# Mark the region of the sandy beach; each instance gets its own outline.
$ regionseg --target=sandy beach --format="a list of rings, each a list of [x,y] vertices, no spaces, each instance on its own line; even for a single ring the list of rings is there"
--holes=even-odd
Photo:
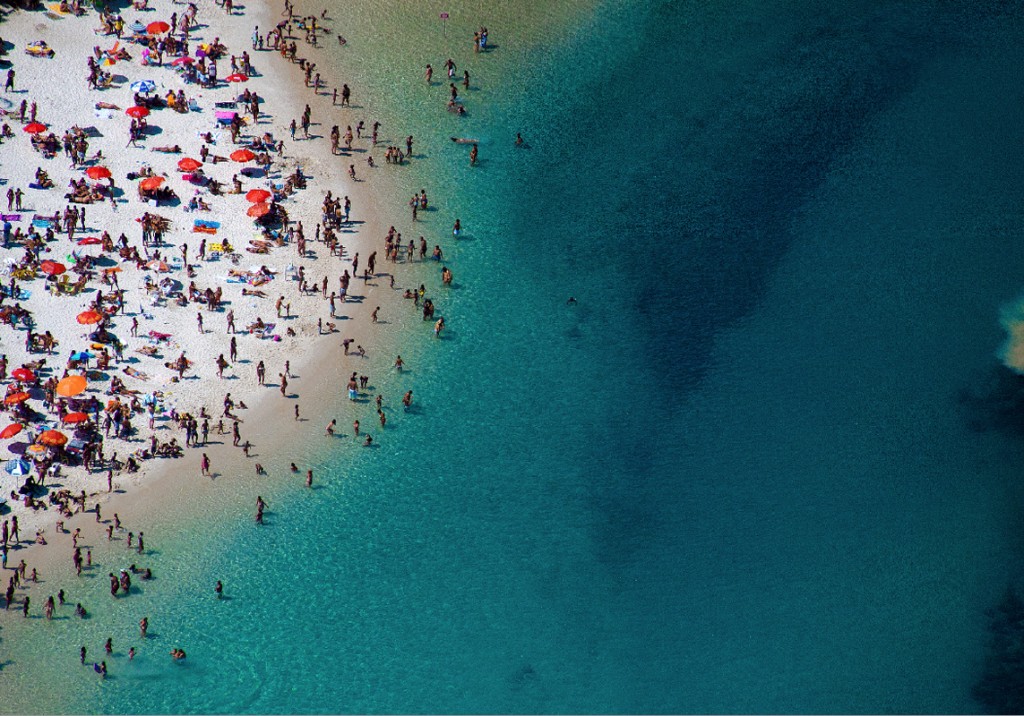
[[[4,423],[24,426],[3,445],[25,442],[25,463],[7,463],[12,470],[39,472],[31,457],[60,467],[42,486],[17,492],[26,478],[5,474],[6,522],[18,518],[20,541],[9,540],[8,565],[71,576],[74,544],[95,546],[98,563],[116,512],[122,525],[116,538],[213,498],[221,481],[279,479],[304,457],[287,451],[294,428],[324,433],[333,406],[344,399],[349,374],[392,369],[402,298],[381,258],[367,281],[362,273],[387,231],[378,197],[369,190],[385,186],[385,141],[372,148],[368,128],[352,144],[359,154],[332,156],[329,125],[350,120],[334,111],[331,77],[317,94],[304,83],[302,67],[271,48],[265,35],[283,20],[281,8],[252,5],[229,12],[216,3],[198,3],[186,46],[143,65],[143,42],[176,18],[179,39],[188,5],[156,0],[144,10],[124,9],[122,39],[105,33],[98,12],[14,11],[0,27],[5,43],[4,70],[15,69],[14,88],[2,93],[3,121],[14,133],[0,144],[0,202],[9,190],[24,192],[4,214],[11,235],[2,252],[5,290],[15,281],[16,294],[1,305],[27,311],[33,334],[53,336],[55,347],[28,350],[25,320],[0,325],[7,394],[29,393],[24,403],[8,402]],[[324,194],[351,200],[351,220],[332,224],[341,250],[332,255],[320,226]],[[83,162],[33,145],[33,137],[61,136],[75,127],[88,144]],[[71,400],[97,399],[100,408],[43,399],[57,381],[76,374],[87,378],[87,388]],[[188,67],[198,65],[214,40],[222,45],[215,83],[185,82]],[[249,215],[253,189],[275,196],[268,211],[285,210],[288,222],[266,221],[266,231]],[[258,121],[241,124],[235,142],[225,117],[248,115],[250,103],[235,102],[246,91],[258,95]],[[147,203],[137,185],[151,177],[178,197]],[[261,138],[270,165],[230,157]],[[129,136],[137,99],[150,103],[140,138]],[[24,583],[16,590],[12,610],[31,594],[33,611],[43,608],[44,596]],[[222,80],[246,51],[252,71],[237,83]],[[48,427],[67,438],[66,446],[31,447]],[[132,428],[119,437],[107,419],[120,405]],[[190,109],[185,113],[160,105],[168,93],[181,90]],[[83,180],[96,201],[71,203],[71,182]],[[86,212],[70,236],[62,220],[71,205]],[[35,134],[19,110],[24,99],[45,129]],[[90,56],[98,58],[98,78],[107,88],[88,88]],[[26,47],[41,38],[54,54],[27,55]],[[346,271],[352,276],[348,301],[340,300],[340,277]],[[304,104],[312,109],[308,140],[300,127]],[[142,220],[147,214],[161,237],[143,236]],[[141,79],[153,82],[149,92],[135,93],[130,87]],[[30,378],[17,382],[12,373],[21,366],[33,369]],[[91,444],[92,468],[83,467],[83,444]],[[83,314],[99,308],[99,323],[83,323]],[[299,59],[309,46],[295,26]],[[86,417],[60,420],[75,408],[86,409]],[[211,477],[203,476],[202,455],[209,456]],[[355,439],[342,420],[336,435]],[[190,417],[196,442],[185,446]],[[39,168],[53,186],[39,187]],[[263,386],[256,376],[259,362],[265,367]],[[366,156],[375,154],[377,169],[367,167]],[[360,387],[359,400],[369,403],[372,396]],[[300,267],[310,290],[300,291]],[[288,124],[301,121],[294,141]],[[202,299],[220,292],[213,308]],[[388,406],[398,406],[401,396],[388,396]],[[73,500],[85,492],[85,511]],[[287,182],[305,187],[281,192]],[[98,290],[110,301],[96,305]],[[358,182],[347,174],[354,163]],[[287,388],[280,386],[288,364]]]

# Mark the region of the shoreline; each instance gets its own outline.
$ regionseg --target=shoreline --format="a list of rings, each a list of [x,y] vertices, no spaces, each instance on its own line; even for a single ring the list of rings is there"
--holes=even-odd
[[[267,346],[268,341],[239,341],[241,360],[256,350],[268,364],[268,373],[274,374],[288,357],[297,356],[291,373],[307,377],[292,384],[302,393],[294,398],[295,390],[289,389],[289,399],[265,392],[274,388],[258,390],[254,379],[238,376],[240,380],[219,381],[209,366],[197,361],[197,372],[204,374],[201,381],[183,381],[175,386],[176,406],[179,410],[198,411],[197,400],[213,403],[207,406],[213,416],[218,415],[217,403],[222,393],[230,389],[234,398],[246,402],[250,409],[235,413],[242,419],[243,438],[253,441],[257,455],[247,460],[236,448],[228,448],[226,435],[222,445],[186,450],[183,458],[149,462],[136,476],[123,474],[114,478],[119,491],[111,494],[101,490],[90,495],[89,508],[98,502],[102,511],[103,525],[96,524],[91,511],[66,520],[66,532],[60,536],[53,531],[54,510],[32,514],[20,524],[22,541],[37,528],[43,530],[48,543],[47,548],[31,543],[21,549],[11,551],[11,567],[21,559],[55,580],[74,579],[70,559],[72,531],[81,526],[85,543],[94,545],[96,552],[93,570],[100,569],[106,561],[116,561],[102,545],[105,541],[103,528],[116,511],[127,529],[139,524],[155,529],[147,539],[158,544],[160,530],[168,521],[179,526],[190,521],[187,513],[216,496],[241,499],[241,492],[262,490],[271,496],[287,482],[276,479],[287,474],[287,464],[297,456],[288,456],[286,449],[294,432],[275,430],[279,419],[292,420],[292,405],[301,401],[304,421],[303,428],[322,432],[325,427],[316,421],[330,414],[341,412],[342,405],[338,400],[342,392],[345,377],[356,361],[341,361],[341,338],[353,338],[353,345],[361,343],[370,350],[369,359],[358,368],[368,364],[379,371],[389,364],[376,365],[390,338],[383,335],[372,336],[367,316],[371,308],[364,301],[340,304],[343,312],[350,313],[349,320],[339,321],[341,330],[338,334],[316,335],[316,324],[296,326],[297,338],[282,337],[280,344]],[[346,260],[328,258],[328,274],[340,273],[356,250],[364,257],[372,250],[372,236],[378,232],[384,234],[384,224],[380,221],[381,199],[371,195],[369,183],[353,184],[341,174],[342,168],[334,169],[331,165],[337,156],[324,161],[324,155],[330,149],[322,143],[311,144],[308,152],[306,143],[290,142],[286,138],[287,117],[284,109],[289,105],[301,106],[304,102],[322,105],[331,98],[321,95],[312,101],[296,88],[302,73],[297,66],[287,67],[284,60],[266,51],[253,53],[253,66],[261,75],[248,83],[266,102],[265,108],[271,111],[274,138],[286,137],[285,163],[301,162],[305,173],[311,176],[307,188],[297,195],[298,201],[286,203],[292,220],[314,221],[319,217],[317,204],[323,191],[341,184],[345,189],[334,193],[348,193],[353,200],[353,215],[360,223],[357,233],[341,233],[342,242],[346,247]],[[205,28],[206,35],[215,35],[228,45],[229,53],[244,50],[249,40],[246,25],[258,24],[262,32],[273,23],[273,10],[266,4],[246,9],[246,14],[234,17],[228,26]],[[190,344],[181,344],[190,355],[202,354],[209,346],[196,343],[209,343],[197,334],[190,321],[194,320],[190,311],[177,310],[177,316],[171,315],[166,319],[171,330],[160,330],[185,335],[192,333]],[[382,307],[386,315],[397,315],[399,291],[384,290],[381,281],[387,281],[386,275],[375,282],[379,290],[369,292]],[[253,258],[282,272],[288,263],[299,263],[298,258],[290,254],[292,247],[285,246],[268,255]],[[92,39],[79,31],[70,42],[67,38],[55,39],[52,46],[63,55],[87,54],[87,42],[80,42],[80,47],[68,47],[78,38]],[[74,484],[73,492],[93,486],[104,479],[98,474],[73,477],[82,468],[75,468],[61,484]],[[166,209],[160,206],[154,212],[175,218],[177,225],[168,238],[168,245],[173,248],[182,238],[180,229],[190,215],[179,218],[180,209]],[[213,471],[221,474],[214,481],[200,476],[200,455],[208,451],[213,462]],[[18,11],[3,25],[6,36],[20,22],[27,25],[33,18],[32,12]],[[180,129],[175,135],[159,137],[160,144],[169,144],[175,139],[186,151],[180,155],[171,155],[170,159],[196,155],[188,153],[187,138]],[[57,186],[49,191],[53,194],[64,182],[59,181],[66,175],[78,176],[77,172],[58,169],[53,161],[45,164]],[[268,297],[262,310],[265,315],[272,315],[273,309],[270,292],[285,294],[279,278],[269,284]],[[161,68],[132,68],[124,86],[143,75],[154,76],[161,72]],[[257,479],[271,481],[258,486],[250,482],[255,462],[262,462],[269,473]],[[129,199],[128,208],[122,204],[112,218],[125,222],[126,215],[140,213]],[[131,159],[152,160],[155,170],[159,160],[169,159],[154,153],[130,154]],[[87,95],[90,108],[93,101],[113,101],[112,92],[94,92]],[[238,208],[240,201],[228,199],[232,205],[222,212],[205,214],[204,218],[222,219],[221,214]],[[0,151],[9,155],[14,148],[9,146],[27,138],[16,136],[0,146]],[[91,13],[82,18],[66,18],[65,22],[81,25],[93,22],[95,18]],[[18,57],[14,62],[19,70],[19,80],[30,72],[21,72],[21,65],[31,62],[44,62],[32,57],[23,62]],[[18,594],[33,594],[33,607],[41,606],[42,599],[36,591],[21,589]],[[200,21],[211,18],[215,9],[211,4],[201,8]],[[24,180],[23,175],[31,171],[26,161],[25,171],[8,179],[8,186]],[[305,258],[304,263],[313,269],[309,272],[319,278],[319,262]],[[324,382],[340,382],[336,394],[321,387]],[[119,173],[110,157],[114,150],[103,152],[116,177]],[[350,433],[344,420],[340,420],[339,434]],[[218,335],[220,326],[214,325],[207,335],[211,338]],[[315,306],[316,299],[296,298],[299,302]],[[314,115],[326,116],[327,109],[314,107]],[[274,359],[265,358],[263,352],[275,348]],[[203,103],[206,117],[212,102],[207,98]],[[90,230],[96,222],[95,212],[90,212]],[[212,91],[206,90],[203,94],[223,93],[223,86]],[[225,181],[227,177],[215,170],[210,173]],[[20,360],[11,355],[11,366],[20,365]],[[354,278],[353,285],[362,293],[366,293]],[[261,130],[266,131],[266,127],[261,108]],[[191,383],[199,383],[203,385],[188,392]],[[314,244],[314,250],[326,251],[322,244]],[[243,242],[240,236],[231,242],[239,246]],[[161,170],[174,163],[161,161]],[[241,368],[249,373],[253,370],[251,364]],[[246,267],[248,257],[243,255],[241,265]],[[390,404],[398,403],[395,396],[389,396]],[[152,124],[160,124],[162,120],[151,117]],[[162,439],[166,439],[166,431],[158,429]],[[147,20],[161,14],[149,12]],[[140,427],[140,432],[148,436],[149,430]],[[237,306],[243,299],[239,296],[233,303]],[[264,86],[263,78],[274,80]],[[258,183],[252,182],[245,189],[253,188]],[[68,347],[62,339],[61,351]],[[127,321],[121,318],[122,331]],[[152,137],[146,144],[156,144]],[[374,188],[380,190],[378,178]],[[33,98],[40,93],[33,89]],[[47,118],[40,110],[40,119]],[[209,314],[203,317],[211,318],[217,314]],[[173,182],[175,174],[168,172]],[[226,197],[216,197],[221,203]],[[19,517],[25,511],[19,507]],[[237,325],[245,322],[236,318]],[[232,478],[243,478],[241,483]],[[123,287],[131,285],[124,280]],[[244,226],[236,231],[244,232]],[[325,443],[324,450],[331,449]],[[45,105],[40,101],[41,110]]]

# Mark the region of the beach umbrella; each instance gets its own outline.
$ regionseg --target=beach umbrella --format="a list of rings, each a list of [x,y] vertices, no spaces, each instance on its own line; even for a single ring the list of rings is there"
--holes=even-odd
[[[98,323],[103,320],[103,315],[95,310],[87,310],[77,315],[77,321],[81,324],[86,325],[90,325]]]
[[[40,435],[36,442],[39,444],[51,447],[60,447],[68,442],[68,438],[65,434],[55,430],[47,430]]]
[[[77,351],[72,353],[70,358],[74,361],[88,361],[93,357],[92,354],[86,351]]]
[[[46,125],[38,122],[32,122],[23,127],[23,131],[30,134],[38,134],[43,132],[47,129]]]
[[[167,272],[170,270],[168,264],[161,260],[155,259],[150,261],[146,265],[146,267],[152,270],[159,272]]]
[[[239,83],[248,81],[248,76],[240,73],[233,73],[225,77],[225,80],[229,82],[237,82]]]
[[[267,201],[272,196],[269,191],[262,189],[253,189],[248,192],[245,197],[249,202],[256,203],[262,203]]]
[[[145,93],[149,93],[154,91],[156,87],[155,81],[150,80],[138,80],[130,85],[131,92]]]
[[[31,465],[27,461],[20,459],[14,459],[6,461],[4,470],[11,475],[22,476],[29,474],[31,470]]]
[[[44,445],[38,443],[27,446],[25,451],[35,454],[41,454],[46,452],[47,447]]]
[[[170,25],[166,22],[162,21],[156,21],[148,24],[145,29],[147,33],[153,35],[165,33],[170,29]]]
[[[87,421],[89,418],[88,414],[84,412],[72,412],[64,415],[62,422],[66,424],[78,424]]]
[[[85,173],[90,179],[98,180],[111,177],[111,172],[108,168],[101,166],[92,166],[87,169]]]
[[[28,443],[22,442],[16,442],[8,445],[8,450],[12,453],[16,455],[24,455],[28,447]]]
[[[62,274],[67,270],[65,265],[51,260],[44,260],[40,265],[40,270],[49,276],[56,276]]]
[[[186,157],[178,161],[177,166],[180,171],[194,171],[202,166],[203,163],[193,158]]]
[[[255,154],[250,149],[239,149],[230,154],[231,159],[236,162],[243,163],[251,161],[255,158]]]
[[[101,239],[97,237],[84,237],[76,242],[79,246],[98,245],[102,243]]]
[[[132,31],[137,34],[140,34],[144,32],[147,27],[139,21],[135,21],[129,26]]]
[[[134,106],[125,110],[126,115],[130,116],[137,119],[140,119],[149,115],[151,110],[143,106]]]
[[[6,405],[12,405],[21,403],[29,399],[30,395],[26,392],[20,391],[22,392],[17,392],[7,395],[4,401]]]
[[[266,215],[270,212],[270,205],[266,203],[256,203],[251,205],[247,211],[247,215],[254,218],[259,218]]]
[[[12,423],[4,428],[0,433],[0,439],[8,439],[15,436],[23,430],[23,425],[19,423]]]
[[[164,183],[165,179],[160,176],[152,176],[144,179],[140,182],[140,187],[144,190],[154,190],[159,188]]]
[[[172,66],[177,66],[191,64],[195,62],[195,59],[191,57],[186,56],[177,58],[171,62]]]
[[[76,375],[71,375],[59,381],[56,387],[56,393],[63,397],[73,397],[80,394],[86,390],[87,385],[87,381],[84,376]]]
[[[19,381],[28,382],[35,379],[35,374],[29,369],[24,367],[20,367],[11,372],[12,377]]]

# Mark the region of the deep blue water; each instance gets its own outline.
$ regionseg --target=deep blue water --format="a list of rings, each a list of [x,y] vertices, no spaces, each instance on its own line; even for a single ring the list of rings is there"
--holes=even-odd
[[[464,98],[471,115],[459,126],[413,83],[395,79],[393,100],[430,157],[411,168],[406,194],[426,183],[438,205],[422,226],[443,245],[457,285],[444,292],[434,267],[417,268],[449,323],[446,339],[435,342],[426,323],[401,347],[411,372],[379,379],[387,396],[413,387],[421,408],[395,415],[377,450],[309,448],[323,489],[276,498],[267,529],[251,527],[248,502],[214,534],[167,535],[166,589],[145,606],[168,642],[189,644],[190,663],[177,669],[158,652],[114,667],[106,685],[83,676],[72,710],[122,712],[958,712],[984,709],[971,695],[987,651],[986,611],[1019,576],[1020,538],[1019,436],[984,418],[998,372],[999,306],[1020,290],[1021,122],[1021,8],[1013,3],[637,3],[602,5],[555,45],[517,46],[513,27],[492,27],[498,48],[482,57],[458,56],[481,84]],[[445,142],[452,133],[482,137],[480,167],[468,168],[464,149]],[[217,577],[229,584],[230,601],[217,603],[196,597]],[[418,59],[405,68],[376,68],[370,77],[418,75]],[[372,7],[384,25],[403,16],[381,3]],[[447,233],[456,216],[467,228],[459,241]],[[339,406],[341,425],[359,415]],[[126,640],[138,616],[122,623]],[[511,146],[520,130],[529,146]]]

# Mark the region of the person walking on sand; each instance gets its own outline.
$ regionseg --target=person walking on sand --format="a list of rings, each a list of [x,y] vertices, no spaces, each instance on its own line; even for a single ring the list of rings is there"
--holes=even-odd
[[[332,419],[328,425],[326,429],[326,435],[331,438],[334,434],[337,421],[336,419]]]
[[[9,91],[14,91],[15,87],[15,70],[12,68],[8,70],[4,89],[5,93]]]
[[[201,460],[201,471],[203,476],[210,476],[210,459],[206,453],[203,453]]]

